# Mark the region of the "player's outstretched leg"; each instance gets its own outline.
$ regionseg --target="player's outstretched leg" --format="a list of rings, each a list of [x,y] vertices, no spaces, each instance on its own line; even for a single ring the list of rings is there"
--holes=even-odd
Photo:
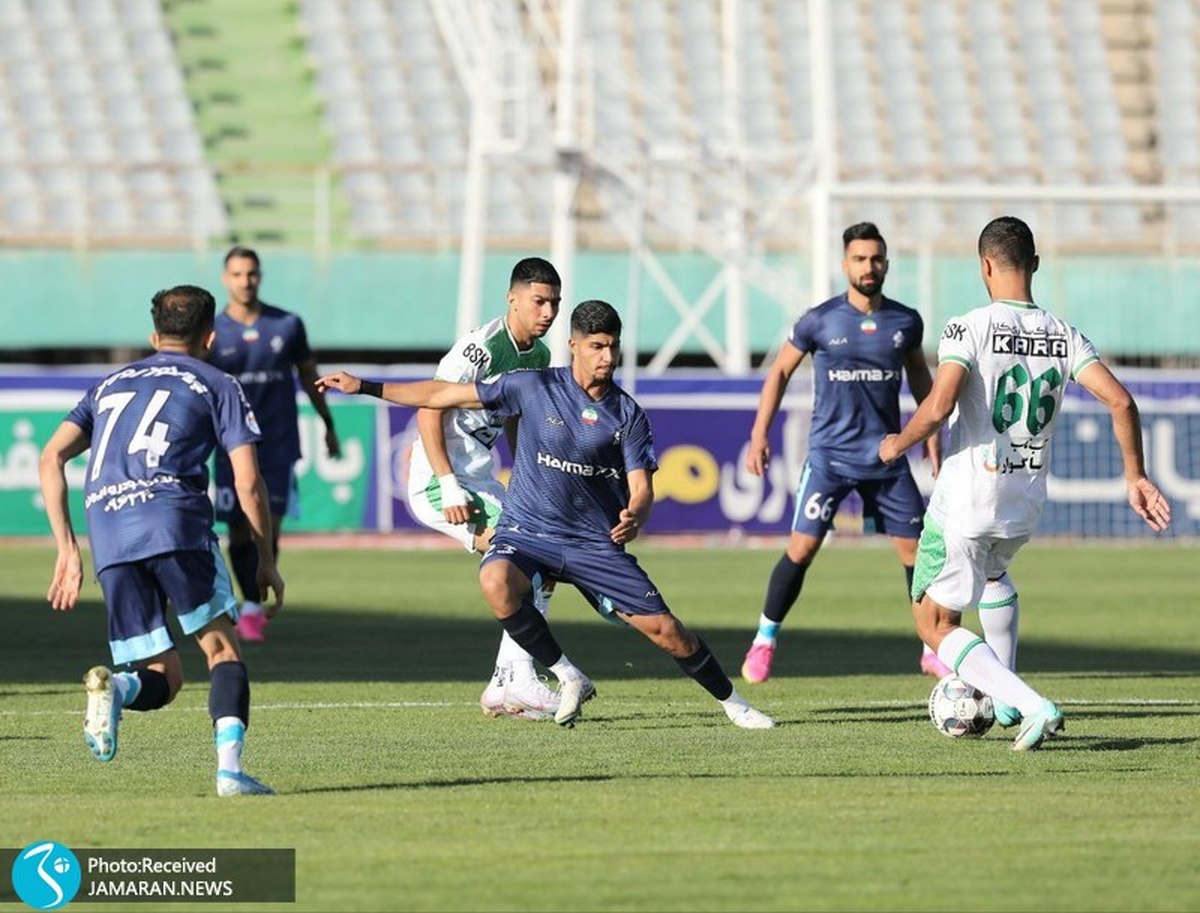
[[[121,705],[116,693],[113,674],[106,666],[95,666],[88,670],[83,679],[87,695],[87,706],[83,728],[86,743],[94,756],[101,762],[111,761],[117,752],[119,723],[121,716]]]
[[[742,729],[766,729],[775,726],[772,719],[754,708],[738,694],[715,656],[704,641],[687,630],[670,611],[653,615],[634,615],[621,613],[621,618],[644,634],[657,646],[672,656],[685,674],[694,680],[719,702],[730,721]]]
[[[1065,729],[1064,717],[1060,709],[1031,688],[1017,675],[1002,664],[984,640],[966,628],[954,627],[942,638],[938,651],[943,661],[954,665],[956,674],[966,682],[1019,713],[1023,721],[1013,746],[1014,750],[1032,750],[1040,747],[1046,739],[1057,735]]]

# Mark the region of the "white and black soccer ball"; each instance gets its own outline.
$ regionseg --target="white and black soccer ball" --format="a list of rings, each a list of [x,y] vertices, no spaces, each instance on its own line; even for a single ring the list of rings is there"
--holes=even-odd
[[[988,731],[995,721],[992,699],[952,673],[939,680],[932,690],[929,700],[929,712],[931,720],[939,732],[950,738],[979,737]]]

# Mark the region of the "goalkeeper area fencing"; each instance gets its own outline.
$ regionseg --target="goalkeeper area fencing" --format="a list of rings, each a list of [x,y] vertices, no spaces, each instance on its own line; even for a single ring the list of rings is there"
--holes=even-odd
[[[794,490],[806,455],[811,414],[811,376],[803,368],[772,429],[773,460],[767,478],[754,477],[745,467],[745,454],[761,381],[692,372],[639,380],[635,391],[652,422],[659,464],[650,533],[786,534],[795,508]],[[411,531],[422,529],[409,511],[406,492],[409,449],[417,437],[415,411],[369,398],[330,398],[343,448],[343,458],[333,461],[324,453],[322,425],[301,394],[301,460],[297,467],[302,516],[288,522],[288,532]],[[1128,507],[1120,457],[1107,411],[1075,385],[1069,388],[1050,453],[1049,499],[1038,531],[1044,536],[1133,538],[1153,535]],[[0,535],[40,535],[48,533],[38,483],[38,453],[73,404],[104,372],[93,367],[74,371],[7,368],[0,375]],[[1117,373],[1137,397],[1143,422],[1148,471],[1175,506],[1171,537],[1200,536],[1200,372],[1122,370]],[[854,495],[844,503],[836,521],[836,535],[862,536],[861,504]],[[68,466],[74,518],[83,521],[82,488],[85,460],[81,457]],[[918,447],[909,454],[919,486],[926,495],[932,491],[933,477]],[[389,380],[424,379],[433,369],[411,368],[397,371]],[[381,369],[366,367],[361,373],[379,378]],[[501,462],[506,468],[511,462],[502,444]]]

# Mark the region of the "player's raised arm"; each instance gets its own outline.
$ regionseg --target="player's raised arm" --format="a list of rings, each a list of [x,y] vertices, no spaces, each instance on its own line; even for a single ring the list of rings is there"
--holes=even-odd
[[[787,340],[782,346],[766,375],[761,392],[756,417],[752,430],[746,461],[747,468],[755,475],[762,476],[767,470],[771,456],[768,435],[770,427],[777,413],[783,396],[791,377],[802,362],[806,354]]]
[[[371,395],[399,405],[437,409],[463,408],[478,409],[483,407],[474,383],[463,384],[432,380],[404,383],[366,381],[342,370],[319,378],[317,384],[319,391],[334,389],[347,394]]]
[[[1097,360],[1084,367],[1076,376],[1076,381],[1108,408],[1113,422],[1113,432],[1121,452],[1129,502],[1132,509],[1155,531],[1163,531],[1169,526],[1171,517],[1170,504],[1152,480],[1146,476],[1140,416],[1134,398],[1105,365]]]
[[[71,520],[67,495],[68,487],[65,475],[65,466],[68,461],[88,449],[90,440],[82,428],[70,421],[63,421],[43,449],[39,465],[40,484],[46,511],[58,550],[52,580],[46,597],[54,610],[69,611],[75,609],[81,589],[83,576],[80,551]]]

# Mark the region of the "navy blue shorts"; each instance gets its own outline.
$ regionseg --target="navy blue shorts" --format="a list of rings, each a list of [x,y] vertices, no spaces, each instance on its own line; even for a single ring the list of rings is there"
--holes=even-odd
[[[108,609],[108,628],[110,649],[116,665],[136,662],[160,654],[174,646],[165,620],[168,600],[185,634],[192,635],[223,613],[237,620],[237,604],[224,561],[215,541],[208,551],[177,551],[134,562],[111,565],[100,572],[98,578]]]
[[[606,620],[620,622],[615,612],[631,615],[659,615],[670,611],[664,599],[633,555],[618,547],[568,545],[557,541],[505,531],[498,531],[481,561],[481,567],[498,559],[514,563],[531,581],[542,580],[560,581],[574,585],[594,609]]]
[[[922,529],[925,503],[907,466],[903,472],[892,477],[872,479],[853,479],[825,470],[818,470],[806,459],[797,489],[792,531],[821,538],[829,531],[842,500],[853,490],[857,490],[863,501],[864,531],[873,531],[895,537],[917,539]]]
[[[259,467],[268,492],[270,511],[273,516],[297,517],[299,502],[294,466],[289,464],[281,467]],[[245,516],[237,498],[231,463],[224,453],[218,452],[215,461],[215,519],[228,523],[233,522]]]

